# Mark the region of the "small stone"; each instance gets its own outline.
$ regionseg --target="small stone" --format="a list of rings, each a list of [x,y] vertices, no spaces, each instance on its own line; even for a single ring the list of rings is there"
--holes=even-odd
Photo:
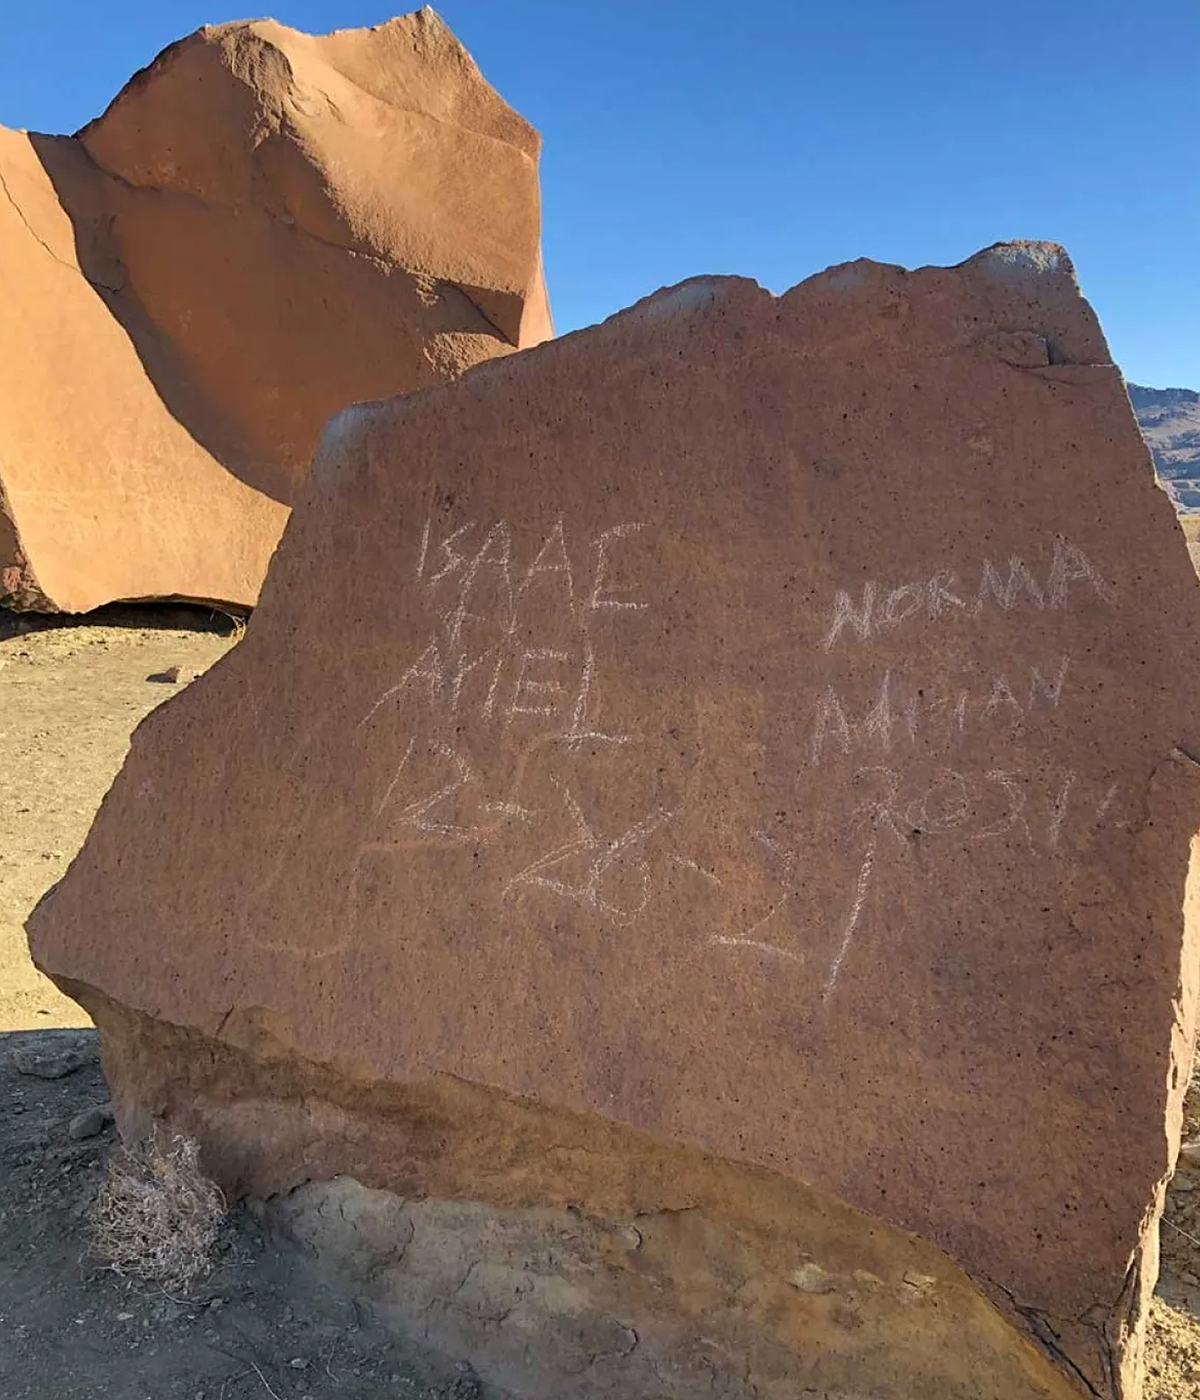
[[[79,1141],[94,1137],[103,1131],[113,1119],[113,1111],[108,1103],[84,1110],[71,1120],[68,1130],[68,1136],[73,1140]]]
[[[293,1357],[289,1364],[293,1368],[299,1370],[307,1369],[309,1362],[306,1358],[300,1357]]]
[[[180,667],[176,665],[165,669],[160,672],[150,674],[145,678],[149,682],[168,684],[174,684],[178,682],[180,677]]]
[[[1180,1150],[1180,1160],[1189,1164],[1200,1166],[1200,1139],[1183,1143]]]
[[[85,1063],[85,1057],[77,1051],[70,1050],[61,1052],[40,1052],[24,1049],[13,1050],[12,1058],[14,1066],[22,1074],[49,1080],[58,1079],[76,1071]]]
[[[826,1293],[834,1291],[836,1283],[830,1274],[814,1262],[808,1261],[796,1269],[789,1275],[788,1280],[799,1291],[807,1293]]]

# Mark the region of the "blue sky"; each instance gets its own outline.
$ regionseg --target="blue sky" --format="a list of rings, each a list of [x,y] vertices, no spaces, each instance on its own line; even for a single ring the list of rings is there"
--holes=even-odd
[[[701,272],[748,274],[777,292],[829,264],[864,255],[909,266],[956,262],[1001,237],[1046,237],[1066,244],[1127,377],[1152,386],[1200,384],[1200,0],[1059,0],[1049,5],[986,5],[974,0],[842,0],[838,3],[684,0],[443,0],[437,7],[500,92],[543,132],[544,235],[548,281],[559,330],[591,323],[658,287]],[[6,0],[0,56],[0,124],[68,132],[98,113],[126,78],[167,43],[204,23],[247,16],[218,0]],[[368,0],[272,0],[274,17],[310,32],[380,22],[398,9]]]

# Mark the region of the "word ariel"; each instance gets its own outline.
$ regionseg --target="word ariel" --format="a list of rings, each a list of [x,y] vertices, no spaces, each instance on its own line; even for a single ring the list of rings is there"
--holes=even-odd
[[[444,721],[469,712],[499,725],[551,721],[567,744],[628,742],[629,736],[598,725],[597,646],[593,633],[599,617],[638,617],[649,608],[626,582],[617,552],[644,529],[640,522],[622,522],[600,532],[572,551],[561,517],[519,560],[512,531],[503,520],[484,526],[472,521],[437,536],[430,520],[424,526],[412,577],[436,622],[421,651],[376,701],[361,723],[365,723],[386,705],[413,700]]]
[[[816,699],[809,749],[810,761],[815,765],[830,757],[848,758],[867,749],[886,755],[902,741],[913,747],[920,741],[941,748],[967,732],[989,728],[1018,734],[1041,712],[1058,709],[1069,667],[1070,656],[1062,655],[1049,665],[1034,664],[991,675],[980,688],[929,689],[889,670],[884,673],[878,688],[860,713],[842,700],[834,686],[828,686]]]

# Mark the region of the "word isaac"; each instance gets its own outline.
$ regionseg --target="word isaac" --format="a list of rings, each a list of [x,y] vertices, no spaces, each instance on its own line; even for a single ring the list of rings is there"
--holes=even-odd
[[[604,730],[594,721],[596,660],[591,631],[596,616],[640,614],[650,606],[622,588],[615,550],[644,529],[643,522],[620,522],[588,540],[582,551],[588,561],[583,569],[574,561],[561,516],[520,565],[515,557],[513,533],[504,520],[484,529],[474,520],[435,540],[431,520],[424,524],[412,580],[425,593],[441,623],[420,655],[377,700],[360,724],[365,723],[388,701],[399,701],[409,690],[427,699],[430,710],[450,718],[469,702],[483,719],[507,726],[519,719],[564,722],[563,742],[626,744],[631,736]],[[562,645],[526,645],[520,640],[528,596],[538,590],[540,633],[553,632]]]

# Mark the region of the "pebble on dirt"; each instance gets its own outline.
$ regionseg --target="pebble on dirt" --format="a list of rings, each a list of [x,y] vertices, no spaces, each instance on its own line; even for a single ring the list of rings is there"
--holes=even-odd
[[[19,1048],[12,1052],[13,1065],[21,1074],[48,1080],[63,1078],[81,1068],[86,1061],[86,1057],[76,1049],[59,1052],[48,1052]]]
[[[73,1117],[68,1128],[68,1137],[76,1142],[97,1136],[113,1121],[113,1112],[110,1104],[106,1103],[87,1109]]]

